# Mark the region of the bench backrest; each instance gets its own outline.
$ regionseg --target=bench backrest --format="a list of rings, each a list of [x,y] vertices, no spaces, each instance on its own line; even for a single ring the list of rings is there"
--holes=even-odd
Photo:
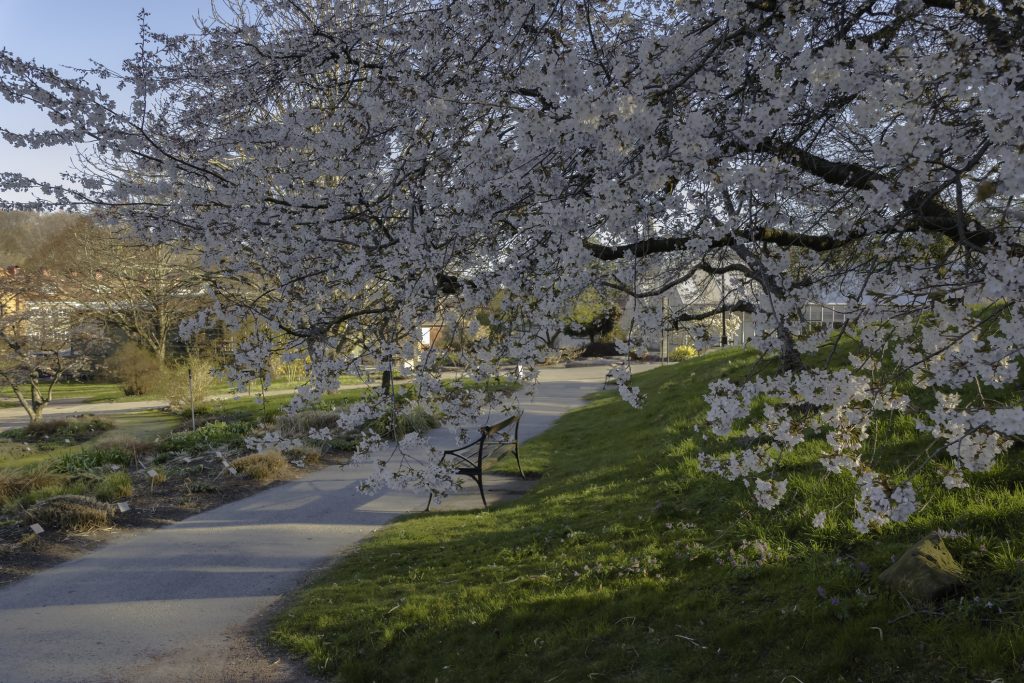
[[[514,424],[516,424],[520,421],[521,413],[508,418],[496,424],[483,427],[481,427],[481,433],[484,438],[490,437]]]

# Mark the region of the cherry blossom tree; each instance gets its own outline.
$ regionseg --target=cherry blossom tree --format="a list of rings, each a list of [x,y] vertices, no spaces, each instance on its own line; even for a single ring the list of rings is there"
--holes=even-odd
[[[502,292],[506,318],[522,318],[524,334],[472,338],[473,375],[492,376],[507,357],[530,369],[544,351],[528,328],[552,328],[577,295],[596,283],[625,290],[637,299],[627,348],[669,324],[731,312],[751,313],[760,332],[754,342],[781,370],[740,385],[720,381],[709,387],[709,438],[722,438],[746,420],[752,445],[723,459],[704,456],[705,468],[747,481],[759,504],[773,508],[785,497],[786,482],[771,476],[777,454],[815,433],[827,440],[824,467],[856,476],[861,492],[855,506],[859,528],[903,519],[915,509],[913,488],[875,472],[865,443],[874,415],[906,406],[896,381],[909,376],[936,397],[922,426],[944,443],[952,462],[947,482],[958,486],[1024,435],[1024,411],[1017,405],[995,406],[967,388],[1017,382],[1023,333],[1024,54],[1024,10],[1013,0],[879,2],[850,0],[655,0],[648,2],[330,2],[318,0],[237,0],[189,36],[160,36],[143,23],[138,53],[117,73],[99,67],[72,78],[0,51],[0,95],[41,107],[56,125],[53,131],[1,133],[13,145],[85,144],[78,187],[45,187],[15,173],[2,176],[5,188],[42,191],[59,204],[82,202],[134,226],[150,240],[193,244],[223,277],[212,314],[234,325],[268,330],[240,347],[239,368],[262,367],[277,346],[309,360],[314,394],[364,363],[351,347],[382,366],[417,353],[414,331],[423,321],[470,315]],[[666,321],[658,304],[661,293],[690,279],[724,275],[743,282],[716,306]],[[389,469],[390,483],[443,490],[451,474],[409,456],[415,445],[409,437],[397,449],[409,466]],[[838,334],[802,319],[806,302],[848,300],[847,322]],[[861,351],[840,369],[808,369],[805,353],[852,338]],[[455,425],[475,420],[483,395],[444,403]],[[441,394],[428,357],[414,383],[421,397]],[[134,94],[123,110],[97,84],[104,77]],[[359,422],[381,413],[392,397],[383,393],[349,417]],[[620,393],[638,403],[625,368]],[[369,434],[362,450],[379,449],[385,435]]]

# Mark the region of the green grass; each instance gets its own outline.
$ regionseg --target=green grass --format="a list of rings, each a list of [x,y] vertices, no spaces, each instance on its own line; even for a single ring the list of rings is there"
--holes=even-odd
[[[72,400],[86,404],[110,402],[135,402],[162,399],[163,395],[160,391],[144,395],[126,396],[118,383],[69,381],[59,383],[54,387],[53,400]],[[222,381],[215,381],[210,389],[211,395],[235,395],[247,397],[259,394],[259,387],[254,384],[249,392],[237,392],[235,386]],[[20,407],[10,387],[0,387],[0,408]],[[304,383],[285,380],[275,380],[267,390],[273,391],[295,389]],[[339,379],[343,386],[363,385],[358,378],[345,376]],[[26,384],[22,389],[28,396],[29,388]]]
[[[300,594],[275,623],[271,639],[309,661],[312,668],[343,681],[858,681],[1020,680],[1024,673],[1024,471],[1018,448],[993,472],[973,477],[971,489],[951,492],[941,488],[941,475],[927,467],[913,476],[922,510],[909,522],[860,537],[849,522],[854,484],[850,478],[824,477],[812,442],[784,458],[781,475],[788,476],[790,492],[775,513],[756,509],[742,484],[699,473],[695,455],[702,447],[692,431],[707,410],[701,398],[707,382],[727,374],[737,381],[749,375],[752,355],[728,350],[639,375],[636,382],[649,396],[644,410],[637,412],[606,391],[523,448],[525,468],[544,475],[534,490],[518,502],[483,512],[454,512],[407,517],[376,534]],[[968,574],[963,595],[935,606],[912,606],[879,586],[877,575],[910,544],[934,529],[958,530],[966,535],[947,543]],[[897,469],[926,445],[907,415],[881,420],[876,443]],[[811,517],[822,508],[832,512],[823,530],[811,527]]]

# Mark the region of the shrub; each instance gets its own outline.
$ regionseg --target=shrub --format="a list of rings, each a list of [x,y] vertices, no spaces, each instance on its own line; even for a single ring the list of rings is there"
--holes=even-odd
[[[118,381],[122,390],[126,396],[146,395],[157,391],[160,387],[162,380],[162,367],[155,355],[133,343],[129,342],[121,346],[107,361],[112,377]]]
[[[70,474],[108,465],[114,464],[125,467],[131,465],[135,458],[133,453],[114,447],[96,447],[62,455],[53,461],[50,466],[55,473]]]
[[[689,345],[679,345],[672,350],[669,354],[669,360],[675,362],[681,361],[698,356],[695,346]]]
[[[440,425],[440,423],[436,416],[419,403],[410,403],[401,408],[400,412],[395,417],[394,426],[394,434],[392,434],[392,425],[391,418],[386,415],[374,421],[373,427],[375,431],[388,437],[392,436],[399,439],[410,433],[427,431]]]
[[[305,438],[311,429],[327,428],[332,430],[336,428],[339,417],[337,412],[326,410],[306,410],[295,413],[287,413],[277,416],[275,423],[276,430],[284,437],[289,438]]]
[[[192,358],[165,373],[165,385],[164,390],[172,410],[179,412],[189,411],[193,402],[197,407],[208,399],[214,386],[213,363],[207,360],[198,358]],[[191,391],[190,395],[189,372],[190,368],[192,372]]]
[[[234,460],[231,464],[238,472],[251,478],[263,481],[268,481],[280,478],[288,469],[287,462],[281,452],[273,450],[268,450],[262,452],[249,455]]]
[[[144,441],[128,435],[118,434],[101,437],[94,443],[95,447],[111,450],[119,450],[129,454],[135,459],[150,455],[154,453],[156,449],[155,444],[149,441]]]
[[[115,427],[112,422],[93,416],[72,417],[74,418],[49,420],[32,423],[22,428],[9,430],[4,433],[4,437],[13,440],[37,441],[47,439],[71,438],[77,440],[84,440]]]
[[[271,361],[271,374],[275,380],[280,379],[290,382],[297,383],[308,379],[308,374],[306,368],[307,360],[300,359],[296,359],[288,361],[283,360],[280,356],[274,356]]]
[[[114,472],[104,477],[96,486],[94,491],[96,498],[102,501],[110,502],[131,497],[134,491],[131,479],[127,472],[121,471]]]
[[[84,531],[98,527],[109,525],[113,514],[113,507],[88,496],[72,495],[59,495],[39,502],[26,510],[26,518],[31,522],[38,523],[46,529],[53,529],[71,531]]]
[[[603,342],[599,341],[586,344],[582,352],[582,357],[603,357],[620,355],[617,347],[614,342]]]
[[[175,432],[162,439],[157,445],[158,450],[165,453],[174,451],[197,452],[219,447],[228,448],[239,448],[244,446],[245,436],[252,427],[248,422],[238,422],[228,423],[221,421],[211,421],[192,431]]]
[[[7,470],[0,470],[0,504],[6,504],[15,502],[33,492],[45,489],[58,490],[67,482],[67,477],[49,470],[44,467],[35,467],[35,468],[11,471]]]

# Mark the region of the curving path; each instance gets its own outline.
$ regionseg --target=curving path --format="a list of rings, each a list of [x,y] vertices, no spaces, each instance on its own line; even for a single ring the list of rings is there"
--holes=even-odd
[[[213,683],[311,681],[292,664],[261,653],[249,636],[252,624],[285,594],[295,589],[311,571],[326,564],[399,514],[423,509],[425,497],[391,492],[368,498],[356,490],[367,471],[357,467],[330,467],[165,527],[119,538],[93,552],[0,590],[0,683],[208,682]],[[601,387],[607,366],[543,370],[533,399],[524,399],[520,436],[527,439],[547,429],[561,414],[582,404],[584,396]],[[523,489],[492,476],[486,479],[493,503]],[[474,486],[445,502],[444,509],[479,507],[480,503]],[[448,433],[431,433],[439,445],[447,445]]]

